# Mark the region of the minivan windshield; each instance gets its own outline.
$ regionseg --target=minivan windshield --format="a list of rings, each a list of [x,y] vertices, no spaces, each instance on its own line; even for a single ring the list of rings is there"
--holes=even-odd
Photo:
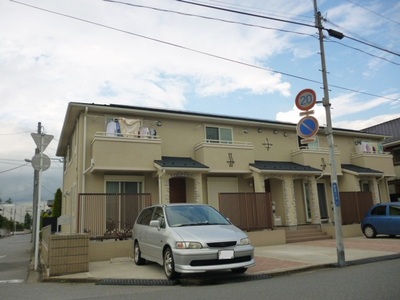
[[[172,227],[189,226],[216,225],[230,225],[230,222],[222,215],[218,211],[211,207],[206,205],[179,205],[177,206],[167,206],[165,210],[168,224]]]

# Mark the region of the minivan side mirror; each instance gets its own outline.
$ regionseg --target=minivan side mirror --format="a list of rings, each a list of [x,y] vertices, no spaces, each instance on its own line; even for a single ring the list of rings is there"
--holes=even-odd
[[[149,225],[151,226],[149,227],[156,227],[156,228],[160,229],[160,221],[158,220],[151,220]]]

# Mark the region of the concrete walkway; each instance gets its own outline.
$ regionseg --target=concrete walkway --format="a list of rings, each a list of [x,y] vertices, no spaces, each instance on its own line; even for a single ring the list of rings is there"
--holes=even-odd
[[[246,273],[239,276],[243,279],[255,277],[262,275],[275,276],[283,273],[303,271],[315,268],[328,267],[335,267],[337,263],[336,244],[336,240],[331,239],[327,240],[315,241],[269,246],[255,248],[255,257],[256,265],[248,269]],[[166,279],[162,267],[154,263],[149,263],[143,266],[136,266],[132,258],[117,258],[110,261],[93,262],[89,263],[89,272],[50,277],[44,276],[43,281],[62,281],[103,282],[108,280],[112,282],[116,282],[126,280],[147,280],[153,280],[159,282]],[[374,239],[368,239],[364,237],[357,237],[355,238],[344,238],[344,244],[346,265],[391,259],[400,259],[400,238],[379,237]],[[226,272],[226,276],[230,276],[231,272]],[[222,278],[220,273],[217,278]],[[209,276],[209,274],[203,276]]]

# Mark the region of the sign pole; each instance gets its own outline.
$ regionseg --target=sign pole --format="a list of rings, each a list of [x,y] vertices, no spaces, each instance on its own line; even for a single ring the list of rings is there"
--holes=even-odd
[[[41,135],[41,140],[39,150],[40,148],[40,162],[38,174],[38,178],[37,197],[37,208],[36,215],[35,246],[35,253],[34,270],[37,270],[38,266],[39,258],[39,239],[40,223],[41,215],[40,211],[41,199],[41,179],[42,175],[43,155],[43,135]]]
[[[35,155],[32,159],[32,165],[34,169],[38,172],[37,187],[37,198],[35,232],[35,251],[34,270],[37,270],[39,261],[39,243],[40,221],[41,213],[40,209],[41,203],[41,184],[42,172],[46,170],[50,167],[50,160],[48,156],[43,153],[46,148],[53,138],[53,135],[46,135],[41,133],[39,134],[32,133],[31,135],[39,150],[39,153]]]

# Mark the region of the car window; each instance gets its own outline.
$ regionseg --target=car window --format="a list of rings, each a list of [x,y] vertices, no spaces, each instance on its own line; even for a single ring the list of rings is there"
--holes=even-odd
[[[158,220],[160,223],[160,227],[162,228],[166,227],[165,226],[164,212],[162,207],[157,207],[154,212],[153,216],[152,216],[151,220]]]
[[[383,205],[375,207],[371,212],[371,215],[378,216],[382,216],[386,215],[386,206],[381,206]]]
[[[148,225],[149,225],[152,215],[153,215],[154,207],[150,207],[143,210],[140,214],[137,220],[137,224]]]
[[[182,206],[171,206],[166,208],[167,219],[170,226],[174,227],[175,226],[214,225],[226,225],[230,224],[229,221],[216,210],[206,205],[184,205]]]
[[[389,215],[393,216],[397,216],[400,217],[400,204],[399,206],[395,205],[391,205],[389,208]]]

